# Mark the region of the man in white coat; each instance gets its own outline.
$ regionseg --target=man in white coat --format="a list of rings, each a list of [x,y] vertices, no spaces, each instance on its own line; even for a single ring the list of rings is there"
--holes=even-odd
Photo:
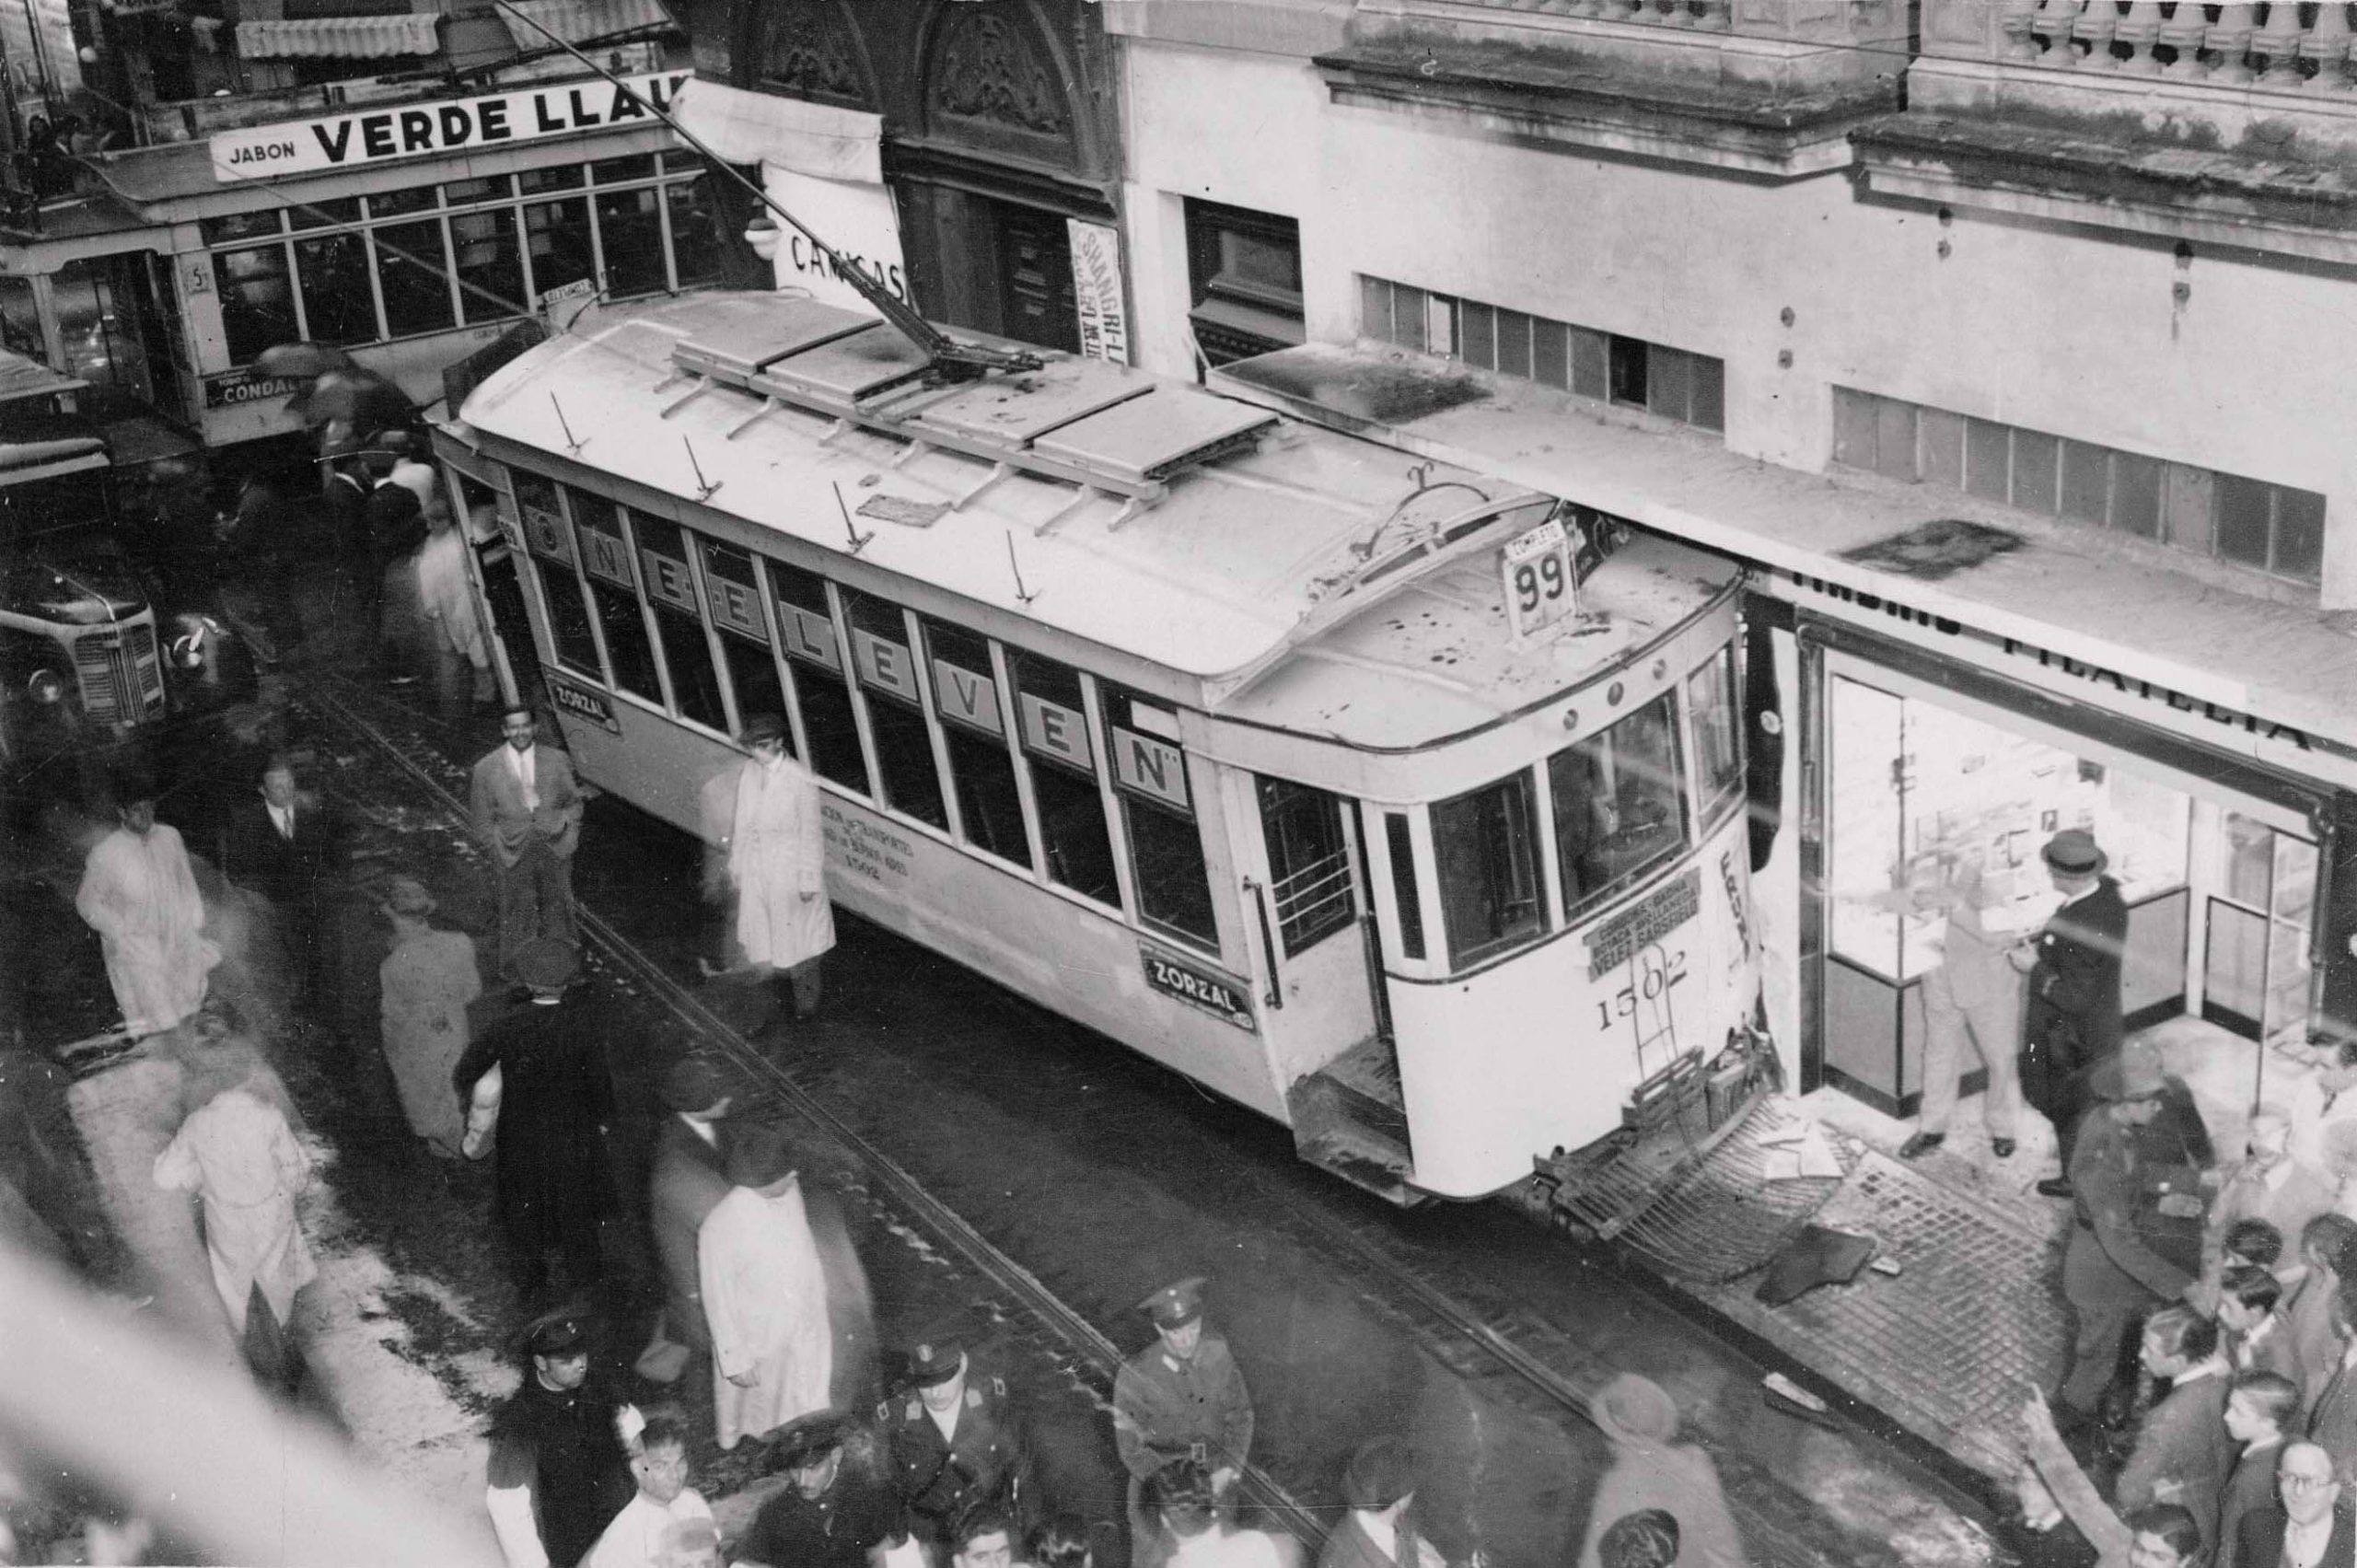
[[[311,1178],[312,1164],[275,1102],[250,1088],[238,1086],[215,1094],[191,1114],[154,1164],[154,1180],[164,1190],[193,1191],[201,1200],[205,1239],[216,1292],[256,1373],[265,1383],[284,1388],[291,1381],[292,1366],[283,1335],[297,1292],[317,1276],[316,1263],[297,1221],[295,1200]]]
[[[735,1132],[728,1141],[726,1163],[731,1190],[702,1220],[698,1237],[700,1283],[713,1349],[717,1443],[725,1449],[828,1405],[833,1346],[824,1273],[788,1147],[777,1131],[756,1123]]]
[[[136,782],[122,786],[118,826],[91,847],[75,900],[76,912],[99,935],[110,983],[132,1034],[144,1035],[173,1028],[198,1011],[206,996],[209,971],[220,961],[221,950],[200,934],[205,912],[180,836],[174,828],[156,822],[153,787]]]
[[[820,791],[813,774],[786,753],[786,726],[775,714],[757,714],[749,719],[741,739],[753,755],[739,771],[727,865],[737,897],[736,934],[749,964],[787,972],[797,1017],[809,1017],[819,1005],[821,985],[819,959],[834,944],[834,929],[824,881],[824,844]]]

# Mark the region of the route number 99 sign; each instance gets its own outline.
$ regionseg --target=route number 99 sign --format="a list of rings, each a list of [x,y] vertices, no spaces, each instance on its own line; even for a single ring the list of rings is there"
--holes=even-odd
[[[1515,537],[1506,544],[1503,552],[1504,587],[1513,633],[1519,640],[1551,624],[1574,609],[1576,582],[1572,543],[1561,519],[1550,517],[1547,521]]]

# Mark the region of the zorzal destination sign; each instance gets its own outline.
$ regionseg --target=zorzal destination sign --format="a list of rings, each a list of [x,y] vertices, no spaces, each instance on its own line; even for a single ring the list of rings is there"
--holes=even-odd
[[[284,174],[360,168],[409,158],[656,122],[645,105],[666,108],[694,73],[682,70],[623,77],[618,85],[601,81],[560,83],[461,99],[368,108],[312,120],[241,128],[214,135],[209,143],[215,177],[223,182],[275,178]]]

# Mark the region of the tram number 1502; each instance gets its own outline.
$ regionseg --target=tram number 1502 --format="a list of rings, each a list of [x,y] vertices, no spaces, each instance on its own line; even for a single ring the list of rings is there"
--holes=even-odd
[[[1657,950],[1647,950],[1634,958],[1631,981],[1608,995],[1596,997],[1600,1027],[1609,1031],[1616,1018],[1626,1019],[1635,1016],[1640,1002],[1666,1006],[1670,990],[1688,977],[1688,955],[1681,949],[1665,956]]]
[[[1503,552],[1504,588],[1515,635],[1520,639],[1550,624],[1574,609],[1576,585],[1571,540],[1562,522],[1552,517],[1507,542]]]

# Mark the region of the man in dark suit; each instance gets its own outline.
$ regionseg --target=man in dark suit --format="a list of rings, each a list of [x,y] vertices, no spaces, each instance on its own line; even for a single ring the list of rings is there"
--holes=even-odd
[[[656,1134],[650,1181],[650,1220],[666,1288],[665,1305],[657,1313],[649,1343],[636,1364],[640,1375],[658,1383],[677,1380],[695,1350],[710,1348],[701,1286],[698,1243],[701,1223],[730,1191],[719,1146],[719,1124],[730,1109],[735,1089],[718,1067],[702,1058],[687,1055],[672,1064],[660,1085],[661,1098],[669,1111]]]
[[[471,778],[470,812],[476,833],[499,869],[500,970],[510,978],[518,951],[537,938],[576,941],[571,872],[584,807],[569,759],[563,751],[536,746],[537,718],[528,705],[508,708],[501,718],[505,743],[475,763]]]
[[[2337,1464],[2345,1465],[2357,1458],[2357,1340],[2351,1336],[2351,1320],[2357,1319],[2357,1302],[2351,1295],[2357,1283],[2347,1279],[2340,1280],[2333,1300],[2331,1313],[2340,1353],[2323,1381],[2306,1418],[2305,1435],[2327,1449]]]
[[[2219,1496],[2234,1463],[2233,1446],[2223,1420],[2231,1391],[2230,1373],[2215,1322],[2179,1304],[2155,1312],[2147,1321],[2141,1349],[2144,1371],[2169,1383],[2168,1392],[2143,1416],[2132,1451],[2115,1485],[2118,1508],[2124,1516],[2154,1504],[2177,1504],[2191,1514],[2206,1542],[2216,1542]]]
[[[2073,1146],[2089,1099],[2088,1079],[2096,1064],[2117,1054],[2122,1040],[2122,965],[2128,913],[2117,881],[2103,874],[2108,858],[2086,830],[2074,829],[2057,833],[2041,851],[2054,886],[2065,900],[2028,949],[2016,949],[2015,964],[2029,975],[2020,1066],[2025,1098],[2054,1124],[2063,1176],[2038,1184],[2041,1194],[2068,1197]]]
[[[1364,1446],[1353,1455],[1344,1471],[1342,1490],[1348,1511],[1325,1541],[1317,1561],[1317,1568],[1441,1568],[1446,1558],[1424,1536],[1412,1510],[1416,1480],[1412,1458],[1405,1444],[1395,1438],[1382,1436]]]
[[[239,804],[226,825],[224,875],[264,898],[273,908],[294,970],[289,980],[308,999],[320,996],[331,950],[325,908],[334,824],[316,796],[298,787],[290,760],[275,754],[265,764],[257,798]]]
[[[2227,1435],[2240,1449],[2220,1501],[2216,1568],[2238,1568],[2241,1522],[2246,1516],[2272,1508],[2277,1493],[2276,1475],[2291,1423],[2299,1413],[2300,1395],[2297,1387],[2281,1375],[2265,1371],[2246,1371],[2234,1377],[2223,1421]]]
[[[2238,1568],[2319,1568],[2328,1564],[2348,1564],[2357,1551],[2357,1518],[2341,1501],[2343,1488],[2330,1457],[2316,1443],[2304,1442],[2286,1445],[2278,1466],[2276,1505],[2247,1513],[2242,1521],[2234,1558]]]

